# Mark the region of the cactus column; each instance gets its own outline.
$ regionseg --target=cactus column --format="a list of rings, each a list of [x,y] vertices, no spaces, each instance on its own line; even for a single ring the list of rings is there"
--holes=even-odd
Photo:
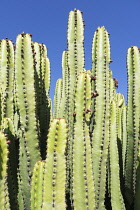
[[[47,157],[45,161],[41,162],[42,161],[37,162],[34,168],[32,180],[31,199],[31,210],[35,209],[36,208],[41,210],[42,209],[46,209],[50,210],[54,209],[58,210],[62,209],[66,209],[65,193],[66,187],[66,157],[65,155],[67,139],[67,124],[66,124],[64,119],[55,119],[51,122],[47,142]]]
[[[125,186],[127,202],[128,202],[130,206],[132,206],[134,201],[133,199],[135,195],[136,181],[136,176],[137,160],[139,135],[140,131],[139,124],[140,108],[139,110],[140,100],[140,53],[138,48],[134,46],[128,49],[127,58],[127,62],[128,82],[128,97],[127,118],[127,146],[126,157],[125,178]]]
[[[73,202],[72,204],[74,208],[75,209],[79,209],[83,210],[87,209],[94,210],[95,206],[95,200],[94,183],[93,176],[92,159],[91,148],[89,132],[90,114],[91,110],[91,79],[88,73],[84,72],[81,72],[77,78],[76,83],[74,102],[74,108],[75,106],[73,118],[74,118],[74,138],[72,142],[72,175],[71,179],[72,185],[72,198]]]
[[[104,203],[106,187],[106,167],[108,154],[109,136],[109,119],[110,113],[109,109],[110,103],[110,72],[109,68],[110,58],[110,45],[107,30],[103,27],[99,27],[95,33],[93,40],[92,51],[92,76],[96,78],[92,85],[93,93],[91,120],[90,130],[92,141],[92,154],[94,170],[95,185],[96,195],[96,208],[104,209]]]

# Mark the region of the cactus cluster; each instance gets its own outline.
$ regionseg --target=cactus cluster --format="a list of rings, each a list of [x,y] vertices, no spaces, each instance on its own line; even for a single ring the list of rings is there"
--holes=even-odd
[[[47,49],[45,45],[32,41],[32,35],[24,32],[17,36],[15,44],[7,38],[0,41],[0,208],[4,210],[31,210],[35,209],[40,210],[66,210],[70,209],[75,210],[122,210],[140,210],[140,111],[139,107],[140,101],[140,51],[138,47],[134,46],[128,49],[127,58],[128,88],[127,105],[124,97],[121,93],[117,93],[118,81],[113,75],[109,65],[112,61],[110,55],[110,45],[109,34],[104,26],[97,28],[92,41],[92,65],[91,70],[85,70],[84,45],[84,23],[81,11],[74,9],[74,11],[70,11],[68,20],[67,41],[67,49],[62,54],[62,78],[57,80],[56,84],[53,109],[49,93],[50,85],[50,62],[47,56]]]

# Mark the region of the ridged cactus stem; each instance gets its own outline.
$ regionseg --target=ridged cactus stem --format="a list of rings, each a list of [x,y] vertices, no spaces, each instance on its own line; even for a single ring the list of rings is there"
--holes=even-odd
[[[120,173],[119,162],[119,158],[117,142],[117,107],[115,102],[113,101],[111,105],[110,128],[110,144],[109,148],[110,166],[110,175],[111,179],[110,183],[111,195],[111,200],[112,210],[118,210],[125,209],[125,207],[121,191],[120,182]]]
[[[33,170],[33,167],[36,161],[40,159],[40,155],[38,139],[38,129],[36,113],[36,106],[35,89],[34,84],[35,86],[35,65],[33,57],[33,46],[31,40],[31,36],[28,34],[22,34],[17,37],[16,48],[16,58],[15,67],[16,89],[16,94],[18,103],[18,107],[20,116],[21,127],[24,131],[25,129],[25,135],[24,133],[26,140],[28,150],[29,148],[29,153],[31,157],[31,167]]]
[[[128,82],[128,97],[127,118],[127,146],[126,157],[125,178],[125,186],[127,202],[128,202],[130,206],[133,205],[133,198],[135,194],[136,180],[136,175],[137,155],[138,151],[137,150],[138,146],[139,132],[139,121],[140,111],[139,107],[140,103],[140,82],[139,84],[140,78],[140,70],[139,72],[140,66],[140,53],[138,48],[134,46],[128,49],[127,58],[127,62]]]
[[[140,208],[140,142],[139,140],[138,150],[138,154],[137,161],[138,161],[137,166],[137,168],[136,171],[137,169],[136,174],[136,192],[134,202],[134,210],[139,210]],[[140,140],[140,137],[139,138]]]
[[[1,95],[1,109],[2,119],[4,119],[6,117],[13,119],[14,115],[14,107],[13,100],[14,82],[14,48],[13,44],[10,40],[6,39],[7,40],[2,40],[0,44],[1,45],[1,49],[0,55],[1,53],[0,62],[0,67],[1,65],[0,72],[0,77]]]
[[[1,210],[8,210],[10,209],[9,198],[8,188],[7,177],[7,172],[8,156],[8,152],[7,139],[3,133],[1,131],[0,133],[0,206]]]
[[[68,97],[68,52],[66,51],[64,51],[62,55],[62,93],[60,105],[59,116],[60,118],[65,117],[66,119],[67,115],[66,115],[67,113],[67,109],[68,109],[67,105]]]
[[[50,129],[48,134],[47,145],[47,157],[44,165],[44,169],[43,192],[43,198],[42,209],[46,209],[50,210],[54,209],[58,210],[62,209],[66,209],[65,191],[66,189],[66,158],[65,154],[67,141],[67,125],[64,119],[55,119],[51,122],[50,127]]]
[[[81,11],[75,9],[74,11],[70,11],[68,21],[67,39],[68,51],[67,49],[68,55],[68,63],[67,61],[68,67],[67,93],[67,97],[66,106],[67,106],[65,119],[67,120],[69,127],[68,140],[69,138],[68,149],[68,158],[70,162],[69,163],[70,169],[72,166],[72,162],[71,164],[72,156],[72,150],[73,130],[73,123],[74,103],[74,90],[76,79],[77,75],[78,77],[79,72],[84,70],[84,25]]]
[[[110,97],[109,99],[110,93],[110,72],[109,68],[110,58],[110,46],[109,41],[108,34],[104,27],[102,27],[97,29],[93,39],[92,54],[92,75],[96,78],[93,82],[92,88],[93,92],[92,109],[91,118],[90,133],[92,137],[92,146],[93,150],[92,152],[94,171],[95,184],[96,196],[96,208],[105,209],[104,204],[106,185],[106,168],[108,152],[109,138],[109,107]]]
[[[126,156],[127,141],[127,137],[126,122],[126,116],[127,108],[125,105],[122,110],[122,155],[123,169],[123,177],[125,174],[125,170]]]
[[[8,160],[7,178],[8,184],[9,198],[11,209],[12,210],[18,209],[18,204],[17,200],[18,192],[18,183],[17,179],[18,163],[18,142],[17,138],[15,134],[14,126],[13,125],[13,121],[9,118],[5,118],[1,127],[4,133],[7,138],[8,146],[8,150],[9,154],[8,156],[9,162]]]
[[[63,83],[62,79],[58,79],[56,85],[55,93],[54,98],[54,118],[56,118],[60,117],[60,114],[59,114],[61,107],[60,108],[61,103],[62,93],[62,83]]]
[[[49,96],[50,84],[50,62],[47,56],[47,50],[45,45],[43,44],[39,44],[36,42],[32,42],[33,46],[34,46],[32,49],[33,53],[34,63],[36,64],[35,69],[35,84],[36,100],[37,112],[39,128],[39,142],[41,151],[41,155],[42,159],[45,159],[46,155],[46,149],[45,151],[46,145],[46,137],[48,132],[50,120],[50,100]]]
[[[42,208],[43,198],[43,184],[45,172],[45,161],[38,161],[35,165],[34,167],[32,179],[31,186],[31,210],[35,209],[35,208],[39,210],[43,209]]]
[[[91,209],[91,210],[95,208],[95,197],[94,186],[93,173],[92,162],[91,147],[89,133],[90,111],[91,113],[90,107],[91,109],[91,88],[90,77],[87,73],[83,72],[81,72],[78,77],[76,83],[76,87],[74,100],[75,102],[74,104],[75,108],[73,117],[74,119],[74,137],[72,147],[72,173],[71,177],[72,183],[72,195],[73,205],[74,209],[79,209],[83,210],[87,209]]]
[[[68,122],[70,126],[70,130],[71,134],[70,135],[70,139],[72,136],[72,126],[73,128],[71,121],[72,123],[73,104],[74,87],[75,85],[76,77],[79,73],[81,71],[84,69],[84,49],[83,45],[84,39],[84,26],[81,12],[80,11],[75,9],[75,10],[70,12],[69,14],[68,25],[67,37],[68,47]]]
[[[20,147],[19,156],[19,167],[21,183],[22,187],[25,206],[28,209],[30,205],[30,179],[31,175],[34,165],[37,161],[41,159],[40,155],[39,142],[39,128],[37,114],[37,107],[35,87],[35,78],[36,72],[35,74],[36,66],[34,56],[33,57],[34,51],[34,47],[32,43],[31,36],[28,34],[23,33],[17,37],[16,43],[15,62],[15,74],[16,88],[17,108],[19,115],[20,124],[19,135],[19,149]]]

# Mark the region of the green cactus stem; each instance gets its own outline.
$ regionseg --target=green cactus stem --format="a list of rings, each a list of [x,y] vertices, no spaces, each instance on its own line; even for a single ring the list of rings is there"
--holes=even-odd
[[[60,118],[65,117],[66,120],[67,118],[67,114],[66,116],[67,111],[67,107],[68,95],[68,79],[69,75],[68,74],[68,51],[64,51],[62,55],[62,94],[60,103],[59,116]]]
[[[126,124],[126,120],[127,106],[124,106],[122,109],[122,155],[123,169],[123,178],[125,174],[125,167],[126,159],[126,155],[127,141],[127,133]]]
[[[84,25],[82,17],[82,13],[78,10],[75,9],[74,11],[70,11],[68,21],[67,41],[68,45],[68,99],[67,104],[68,110],[67,110],[69,129],[70,133],[69,134],[69,138],[72,138],[73,132],[72,118],[72,114],[74,111],[73,103],[74,89],[76,78],[76,77],[79,73],[81,71],[84,69]]]
[[[93,149],[92,154],[94,170],[95,185],[96,195],[96,208],[105,209],[104,204],[106,185],[106,168],[108,152],[109,138],[109,117],[110,113],[109,109],[110,97],[110,83],[110,72],[109,68],[110,58],[110,45],[108,35],[108,33],[104,27],[99,27],[95,33],[93,38],[92,53],[92,75],[97,79],[92,82],[92,87],[93,93],[97,93],[96,96],[98,97],[94,97],[92,101],[91,123],[90,128],[90,132],[92,139],[92,147]]]
[[[31,175],[34,165],[37,161],[41,159],[40,155],[39,142],[39,125],[37,115],[37,107],[35,87],[35,77],[36,73],[35,71],[36,67],[35,60],[33,55],[34,49],[31,38],[31,35],[23,33],[18,36],[16,41],[15,64],[15,74],[16,90],[17,108],[19,115],[20,122],[19,137],[19,149],[20,147],[19,156],[19,167],[21,183],[22,187],[25,204],[25,208],[29,209],[30,205],[30,179]]]
[[[7,140],[8,140],[4,134],[5,133],[0,132],[0,206],[1,210],[8,210],[10,209],[9,196],[8,189],[7,176],[7,172],[8,156],[8,151]]]
[[[0,45],[0,56],[0,75],[1,101],[1,109],[2,119],[4,119],[6,117],[13,119],[14,113],[13,115],[14,110],[13,97],[14,81],[13,83],[14,77],[14,47],[12,41],[11,41],[7,39],[5,40],[1,40]]]
[[[110,128],[110,144],[109,148],[110,166],[110,174],[111,182],[110,180],[111,187],[110,185],[111,191],[111,202],[112,210],[123,209],[125,209],[124,201],[122,196],[120,182],[120,173],[119,162],[119,158],[117,142],[117,110],[116,112],[117,108],[116,103],[113,101],[111,105],[111,111]]]
[[[62,95],[62,79],[58,79],[56,85],[55,93],[54,98],[54,118],[58,118],[59,116],[59,112],[61,108],[60,106]]]
[[[42,209],[43,197],[43,184],[45,172],[45,160],[44,162],[42,161],[38,161],[35,165],[34,167],[32,179],[31,186],[31,210],[35,209],[35,208],[39,210],[39,209],[41,210]]]
[[[50,120],[51,111],[49,94],[50,86],[50,62],[47,56],[47,49],[45,45],[43,44],[39,44],[36,42],[32,42],[34,48],[32,48],[33,52],[33,56],[35,61],[36,66],[35,67],[35,85],[36,101],[38,121],[39,127],[38,126],[39,134],[39,143],[41,151],[41,155],[42,159],[45,159],[46,157],[46,137],[48,132]]]
[[[136,180],[136,173],[137,157],[138,149],[137,151],[138,146],[139,130],[139,121],[140,111],[139,107],[140,103],[140,82],[139,84],[140,78],[140,70],[139,72],[140,64],[140,56],[139,49],[135,46],[128,49],[127,58],[127,63],[128,83],[128,94],[127,121],[127,148],[126,157],[125,178],[125,188],[127,201],[131,207],[133,204],[133,199],[135,194]]]
[[[42,209],[48,209],[52,210],[53,208],[57,210],[64,209],[66,209],[65,191],[66,189],[66,155],[65,157],[67,138],[67,125],[64,119],[54,119],[51,123],[48,135],[47,144],[47,157],[44,164],[40,166],[40,171],[41,169],[43,174],[37,175],[42,177],[44,173],[43,185],[39,182],[43,180],[39,179],[33,175],[33,188],[35,187],[35,179],[36,181],[38,186],[40,187],[40,199],[42,199],[42,204]],[[37,201],[41,203],[38,199],[39,199],[39,197],[31,195],[32,200],[31,201],[31,206],[33,206],[32,210],[33,209],[35,208],[34,204],[39,205],[41,204],[37,203]],[[38,166],[39,165],[36,165],[36,171]],[[31,192],[35,191],[33,189],[32,188]],[[42,194],[43,198],[41,198]],[[36,198],[37,200],[35,201]]]
[[[1,128],[6,136],[8,140],[7,139],[8,147],[8,160],[9,158],[8,165],[7,174],[8,188],[10,204],[11,208],[9,209],[13,210],[18,209],[18,201],[17,203],[18,189],[17,173],[18,169],[18,142],[17,138],[15,134],[14,126],[13,125],[13,121],[9,118],[5,118],[1,127]]]
[[[136,192],[134,202],[134,210],[139,210],[140,206],[140,198],[139,200],[140,196],[140,143],[139,141],[138,151],[138,155],[137,159],[138,163],[137,164],[136,179]],[[140,137],[139,138],[140,140]]]
[[[72,144],[72,173],[71,177],[72,185],[72,199],[73,203],[72,204],[74,208],[75,209],[79,209],[83,210],[87,209],[91,209],[91,210],[95,208],[95,196],[94,187],[93,172],[92,163],[91,146],[90,142],[89,129],[91,106],[91,80],[90,75],[84,72],[81,72],[77,78],[76,85],[74,101],[75,110],[74,108],[75,116],[73,116],[74,120],[74,138]]]

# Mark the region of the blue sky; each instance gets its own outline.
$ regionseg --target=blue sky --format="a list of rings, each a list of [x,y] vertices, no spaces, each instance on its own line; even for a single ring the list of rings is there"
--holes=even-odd
[[[111,58],[114,62],[110,64],[110,68],[113,72],[113,77],[116,77],[119,81],[119,86],[118,91],[125,95],[125,99],[127,95],[127,82],[126,57],[127,49],[133,45],[140,47],[140,0],[119,0],[117,1],[107,0],[39,0],[3,0],[0,5],[0,39],[4,39],[7,37],[15,42],[17,35],[24,31],[24,32],[33,34],[33,41],[46,44],[48,50],[48,54],[51,64],[51,88],[50,92],[51,98],[53,98],[56,80],[61,77],[61,61],[62,53],[67,47],[66,34],[68,17],[69,11],[75,8],[83,11],[83,17],[85,21],[85,69],[91,69],[91,47],[93,35],[98,26],[105,26],[110,35],[111,49]]]

